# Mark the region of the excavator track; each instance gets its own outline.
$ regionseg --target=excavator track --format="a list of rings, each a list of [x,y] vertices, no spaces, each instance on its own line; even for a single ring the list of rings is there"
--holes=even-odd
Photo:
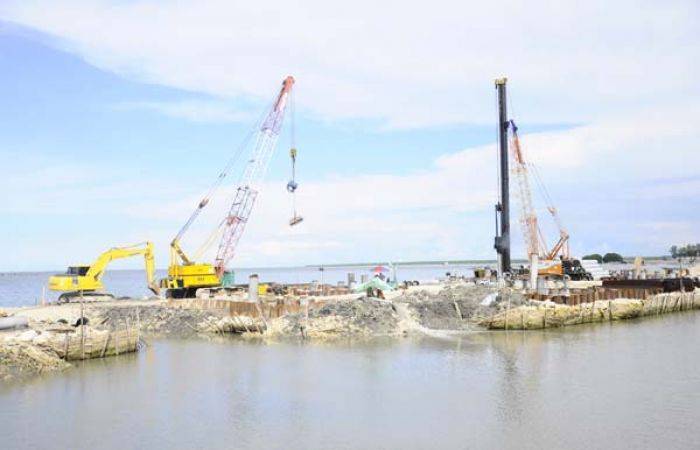
[[[105,301],[114,300],[115,298],[114,294],[103,292],[67,292],[61,294],[56,301],[60,304],[70,303],[91,302]]]

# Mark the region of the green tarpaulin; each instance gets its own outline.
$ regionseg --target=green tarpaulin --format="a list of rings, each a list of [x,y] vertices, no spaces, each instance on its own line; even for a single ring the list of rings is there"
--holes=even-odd
[[[359,285],[354,288],[354,292],[365,292],[368,288],[379,289],[383,291],[390,291],[395,288],[383,281],[377,277],[373,277],[367,282]]]

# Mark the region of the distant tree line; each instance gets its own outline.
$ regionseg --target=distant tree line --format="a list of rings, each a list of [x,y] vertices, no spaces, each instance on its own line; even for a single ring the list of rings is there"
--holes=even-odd
[[[690,257],[696,257],[700,256],[700,243],[696,244],[688,244],[684,246],[679,247],[675,245],[670,248],[670,252],[673,258]]]
[[[624,262],[623,256],[617,253],[611,252],[604,255],[597,254],[597,253],[586,255],[581,259],[595,260],[601,263],[620,262]]]

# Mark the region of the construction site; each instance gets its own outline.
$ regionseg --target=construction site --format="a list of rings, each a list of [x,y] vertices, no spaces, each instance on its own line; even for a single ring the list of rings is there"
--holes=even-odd
[[[33,307],[7,308],[0,313],[0,378],[13,379],[70,367],[69,361],[109,357],[139,351],[150,337],[186,337],[236,334],[247,340],[352,340],[415,335],[438,336],[504,330],[532,330],[637,318],[700,308],[700,271],[697,266],[650,270],[639,257],[628,270],[613,274],[597,261],[580,259],[570,253],[570,236],[535,166],[527,158],[515,120],[507,115],[507,78],[494,81],[498,107],[498,201],[495,207],[495,265],[475,268],[469,276],[448,274],[431,284],[398,279],[392,264],[379,265],[356,281],[356,273],[348,273],[346,281],[335,284],[313,281],[292,284],[272,283],[255,274],[239,281],[234,270],[238,244],[243,238],[287,115],[293,113],[294,78],[288,75],[261,118],[171,239],[166,277],[157,280],[153,242],[109,248],[88,265],[69,266],[65,273],[51,276],[45,286],[59,298]],[[149,299],[123,298],[106,290],[102,280],[112,261],[132,257],[144,258],[144,283],[153,294]],[[220,188],[233,187],[234,194],[226,211],[217,211],[217,225],[195,251],[190,251],[189,233]],[[295,194],[301,187],[296,172],[298,154],[292,127],[289,154],[291,175],[286,187],[293,209],[288,226],[304,227],[304,217],[296,210]],[[557,235],[547,237],[534,205],[532,180],[543,195],[546,210]],[[515,257],[525,263],[515,266],[511,252],[511,215],[517,217],[526,253]],[[511,205],[516,205],[518,214],[511,214]],[[201,259],[213,251],[213,260]],[[230,180],[238,169],[240,178]]]

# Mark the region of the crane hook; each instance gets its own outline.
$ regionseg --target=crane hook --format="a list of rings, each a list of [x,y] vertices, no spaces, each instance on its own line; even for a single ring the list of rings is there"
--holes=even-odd
[[[287,191],[292,194],[293,210],[293,217],[290,219],[289,224],[290,226],[294,226],[298,224],[303,221],[303,218],[297,214],[296,208],[295,193],[298,187],[298,183],[296,181],[295,168],[297,152],[296,148],[292,147],[290,150],[290,156],[292,164],[292,176],[291,180],[287,184]]]

